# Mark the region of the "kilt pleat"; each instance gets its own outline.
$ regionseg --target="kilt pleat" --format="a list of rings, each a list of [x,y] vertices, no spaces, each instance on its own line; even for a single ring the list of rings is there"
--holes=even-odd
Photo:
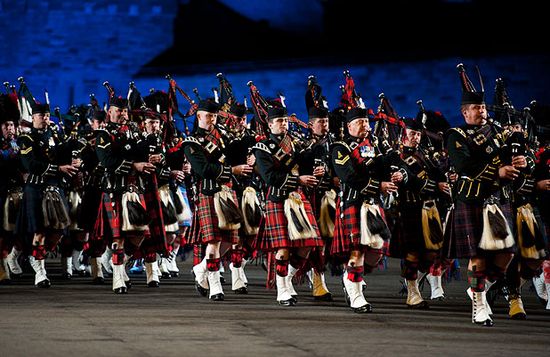
[[[275,249],[323,246],[323,241],[320,237],[319,229],[310,203],[300,191],[301,198],[304,204],[304,208],[308,218],[315,232],[315,236],[302,239],[291,240],[289,237],[288,222],[284,213],[284,202],[275,202],[268,200],[266,204],[266,211],[265,218],[260,226],[260,232],[261,236],[260,249],[269,251]]]
[[[351,205],[345,207],[342,214],[340,203],[340,199],[338,199],[336,213],[335,230],[330,252],[331,255],[342,257],[349,257],[349,253],[353,250],[373,252],[387,255],[389,251],[389,241],[384,241],[384,246],[380,249],[374,249],[360,243],[361,239],[360,214],[361,208],[361,204]],[[383,219],[385,220],[384,210],[380,207],[380,212]]]
[[[481,240],[483,229],[483,205],[479,203],[465,202],[457,200],[449,218],[445,232],[443,251],[444,256],[451,258],[468,258],[476,256],[482,256],[486,254],[484,250],[478,247]],[[499,206],[510,226],[511,231],[514,232],[514,222],[510,203],[499,204]],[[516,248],[515,246],[501,251],[505,251],[514,252]]]
[[[238,244],[238,230],[221,230],[219,227],[219,223],[214,206],[214,196],[205,195],[200,192],[198,202],[194,216],[196,216],[196,221],[194,221],[194,225],[198,222],[196,234],[198,234],[199,240],[196,235],[193,243],[199,242],[203,244],[210,243],[214,243],[222,241],[234,244]],[[233,198],[236,202],[236,195],[233,190]]]

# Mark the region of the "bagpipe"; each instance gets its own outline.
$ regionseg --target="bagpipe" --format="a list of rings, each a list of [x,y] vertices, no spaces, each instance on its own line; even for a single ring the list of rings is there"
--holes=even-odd
[[[190,135],[190,132],[188,124],[187,119],[195,114],[199,105],[181,88],[171,76],[172,75],[168,74],[164,77],[169,81],[168,96],[168,116],[174,119],[176,114],[183,120],[185,133],[186,137]],[[190,106],[186,113],[183,113],[179,110],[177,96],[177,92],[188,102]],[[196,87],[192,90],[196,93]]]
[[[250,91],[250,97],[254,114],[253,125],[253,129],[260,137],[267,137],[269,134],[268,122],[267,118],[268,114],[268,108],[271,106],[279,105],[283,107],[287,107],[284,102],[285,98],[283,94],[279,92],[279,96],[278,100],[269,101],[262,96],[257,88],[251,80],[247,84]],[[301,120],[293,113],[288,116],[289,126],[288,134],[292,136],[295,143],[301,142],[304,138],[303,129],[307,129],[307,124]]]
[[[17,81],[21,84],[17,93],[20,115],[20,123],[23,126],[32,126],[32,105],[36,102],[30,91],[23,77],[18,77]]]
[[[420,107],[416,119],[421,121],[423,129],[423,135],[419,147],[419,149],[425,158],[427,164],[430,168],[437,169],[441,169],[442,161],[447,158],[447,156],[444,139],[444,134],[450,127],[450,125],[442,114],[435,111],[427,110],[424,106],[423,102],[420,98],[416,103]]]
[[[398,152],[402,143],[402,138],[405,128],[404,122],[401,119],[391,104],[389,98],[383,93],[379,93],[379,99],[380,101],[377,112],[374,116],[375,123],[373,131],[374,136],[378,139],[380,146],[383,151],[383,154],[390,154],[396,152]]]

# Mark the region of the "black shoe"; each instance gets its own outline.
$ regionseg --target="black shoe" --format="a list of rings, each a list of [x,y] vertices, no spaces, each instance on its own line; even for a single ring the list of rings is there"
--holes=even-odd
[[[5,279],[0,281],[0,285],[10,285],[11,283],[11,279]]]
[[[173,272],[170,272],[171,277],[179,277],[179,272],[175,271],[171,271]]]
[[[293,299],[290,299],[286,300],[278,300],[278,304],[282,306],[288,307],[291,306],[295,306],[296,304],[296,303]]]
[[[369,303],[366,304],[366,305],[356,308],[350,308],[356,313],[372,313],[373,309],[372,310],[372,305]]]
[[[315,301],[321,301],[330,302],[334,301],[333,298],[332,294],[329,292],[325,294],[320,296],[315,296],[313,297]]]
[[[248,294],[248,291],[246,287],[243,287],[239,288],[235,290],[234,289],[235,294]]]
[[[163,272],[161,278],[164,279],[171,279],[172,276],[171,275],[169,272]]]
[[[160,286],[159,282],[155,281],[150,281],[152,282],[147,283],[147,286],[150,288],[158,288]]]
[[[72,276],[72,275],[66,272],[64,272],[63,274],[62,272],[61,279],[64,280],[71,280]]]
[[[425,310],[429,309],[429,305],[427,301],[423,301],[417,304],[411,305],[407,304],[408,308],[411,309],[421,310]]]
[[[488,319],[482,322],[477,322],[476,320],[475,324],[480,325],[484,327],[491,327],[495,324],[494,323],[491,319]]]
[[[84,269],[85,270],[78,270],[76,271],[78,276],[83,277],[87,277],[91,275],[88,271]]]
[[[210,297],[210,300],[213,301],[223,301],[224,299],[224,294],[222,293],[218,293],[220,294],[216,294]]]
[[[128,291],[127,287],[119,287],[121,288],[117,288],[113,290],[115,294],[127,294],[128,292]]]
[[[93,279],[92,282],[95,285],[101,285],[105,283],[105,279],[102,277],[97,277]]]
[[[48,279],[44,279],[46,280],[43,280],[37,283],[36,286],[40,288],[49,288],[51,285],[50,281]]]
[[[224,278],[223,273],[220,273],[220,280],[221,284],[225,284],[226,283],[225,276]]]
[[[291,295],[292,297],[291,299],[293,300],[296,305],[298,301],[298,295]]]
[[[125,284],[128,291],[132,286],[132,284],[131,280],[127,280],[129,281],[125,281]]]
[[[206,289],[199,284],[200,283],[195,282],[195,287],[197,291],[201,296],[206,297],[208,293],[208,289]]]

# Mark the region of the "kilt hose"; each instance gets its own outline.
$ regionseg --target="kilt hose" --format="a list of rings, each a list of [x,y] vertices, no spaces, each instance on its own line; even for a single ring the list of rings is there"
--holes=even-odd
[[[193,217],[193,222],[188,241],[192,244],[199,244],[216,243],[222,241],[233,244],[237,244],[239,240],[238,234],[238,230],[221,230],[219,227],[219,221],[214,206],[214,196],[211,196],[200,193]],[[236,202],[236,195],[233,191],[233,198]]]
[[[347,262],[351,251],[355,250],[365,252],[371,252],[379,254],[387,255],[389,251],[389,241],[384,241],[384,246],[380,249],[374,249],[360,243],[361,239],[360,215],[361,209],[361,204],[350,205],[344,208],[343,217],[341,217],[340,199],[338,199],[336,213],[335,230],[330,252],[335,257],[337,257],[339,262]],[[380,207],[380,213],[383,219],[385,220],[384,210]]]
[[[470,258],[476,256],[484,256],[490,251],[486,251],[478,247],[481,240],[483,229],[483,204],[476,202],[466,202],[457,200],[454,209],[452,210],[446,227],[442,255],[448,258]],[[512,215],[510,202],[499,205],[509,225],[512,232],[514,232],[514,221]],[[516,252],[516,245],[499,251],[506,252]]]
[[[289,238],[288,223],[287,219],[284,213],[284,202],[275,202],[268,200],[266,204],[266,209],[265,218],[262,223],[263,229],[261,228],[259,234],[261,233],[259,245],[260,250],[270,251],[282,248],[320,247],[323,247],[323,241],[320,235],[318,226],[311,205],[302,192],[299,192],[302,200],[307,217],[315,232],[315,236],[302,239],[298,239],[292,240]]]

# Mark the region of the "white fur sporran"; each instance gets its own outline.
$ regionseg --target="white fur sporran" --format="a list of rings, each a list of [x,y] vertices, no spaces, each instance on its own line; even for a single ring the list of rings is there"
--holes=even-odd
[[[289,236],[290,240],[295,240],[316,237],[315,231],[311,223],[305,210],[304,204],[299,193],[295,192],[291,192],[284,203],[284,211],[288,224]]]
[[[129,215],[128,203],[133,202],[139,204],[145,211],[145,207],[140,198],[140,195],[136,191],[132,190],[124,193],[122,197],[122,224],[121,231],[144,231],[148,229],[148,224],[139,224],[135,225],[130,222]]]
[[[320,232],[322,237],[326,237],[330,238],[334,237],[334,229],[335,225],[334,221],[335,217],[332,216],[331,213],[336,211],[336,191],[332,190],[326,191],[321,200],[320,212],[319,225]]]
[[[500,208],[496,204],[492,203],[485,206],[483,210],[483,230],[481,239],[479,244],[479,248],[486,250],[500,250],[512,247],[515,242],[509,225],[505,218],[505,217]],[[489,211],[493,214],[500,215],[506,222],[506,226],[507,236],[503,239],[498,238],[494,236],[493,231],[489,223]]]
[[[10,191],[7,196],[4,205],[4,210],[3,229],[8,232],[13,232],[16,227],[16,220],[22,200],[23,196],[23,191]]]
[[[384,241],[380,234],[373,234],[370,230],[368,226],[368,221],[367,217],[369,212],[379,218],[383,220],[380,213],[380,207],[376,204],[371,204],[366,201],[364,201],[361,207],[360,214],[361,241],[359,242],[363,245],[369,246],[374,249],[380,249],[383,247]]]
[[[246,235],[256,235],[259,230],[259,220],[255,219],[251,224],[249,214],[255,217],[258,215],[262,215],[260,203],[255,189],[249,186],[244,189],[242,198],[241,203],[241,207],[243,214],[243,221],[244,225],[243,228]]]
[[[70,191],[68,195],[69,211],[69,215],[71,220],[71,224],[69,227],[70,230],[81,230],[78,226],[78,209],[80,208],[82,201],[82,199],[79,192],[77,191]]]
[[[161,202],[166,206],[169,207],[174,207],[174,205],[169,186],[168,184],[162,186],[158,189]],[[165,231],[168,232],[176,232],[179,230],[179,226],[178,222],[174,222],[176,223],[168,224],[165,223]],[[175,211],[174,214],[176,214]]]
[[[242,215],[238,207],[235,202],[233,197],[233,193],[232,189],[225,185],[221,185],[221,190],[214,194],[214,206],[215,210],[218,220],[218,225],[221,230],[236,230],[240,228],[241,224],[240,222],[236,222],[237,215],[240,215],[240,219],[242,220]],[[233,216],[229,216],[230,213]]]

